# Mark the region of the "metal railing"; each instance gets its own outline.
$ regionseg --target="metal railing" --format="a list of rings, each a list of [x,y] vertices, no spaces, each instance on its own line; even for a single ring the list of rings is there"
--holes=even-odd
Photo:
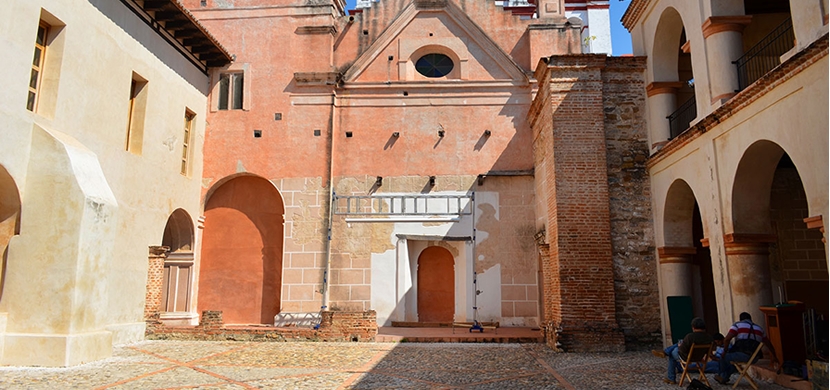
[[[343,196],[339,195],[334,195],[334,214],[339,215],[364,216],[434,216],[467,215],[472,214],[472,194],[444,195],[418,195],[409,194],[405,195],[372,195],[368,196],[358,195]]]
[[[692,97],[681,105],[679,107],[675,112],[666,117],[669,121],[670,131],[670,138],[672,139],[679,135],[689,128],[691,121],[697,117],[696,104],[695,96],[693,94]]]
[[[794,47],[794,36],[792,20],[788,18],[742,56],[737,60],[733,62],[737,67],[739,87],[738,91],[741,91],[780,64],[780,56]]]

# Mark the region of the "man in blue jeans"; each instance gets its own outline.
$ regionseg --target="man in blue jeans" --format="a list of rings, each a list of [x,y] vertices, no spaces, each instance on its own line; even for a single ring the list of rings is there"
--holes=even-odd
[[[725,385],[729,384],[730,376],[737,371],[731,362],[735,361],[740,362],[747,362],[751,356],[755,351],[759,344],[763,344],[768,348],[771,353],[771,360],[770,364],[774,366],[778,363],[775,351],[765,335],[762,327],[752,322],[751,314],[744,312],[739,315],[739,321],[733,324],[730,328],[724,340],[724,344],[728,351],[719,362],[720,363],[719,372],[714,379],[719,383]],[[735,343],[730,347],[730,342],[734,339]],[[760,356],[756,356],[756,360],[760,358]]]
[[[720,333],[715,333],[713,336],[713,344],[714,348],[706,365],[705,369],[705,373],[710,373],[715,374],[719,373],[719,361],[722,357],[724,352],[724,345],[723,347],[724,336]],[[667,347],[663,350],[651,350],[652,354],[661,358],[667,358],[678,346],[677,342]],[[694,364],[690,368],[697,368]]]
[[[679,362],[686,358],[691,348],[692,344],[707,344],[713,342],[713,338],[706,331],[706,325],[702,318],[696,317],[691,321],[692,332],[688,334],[678,343],[676,348],[669,347],[666,354],[668,359],[667,376],[663,381],[669,384],[677,384],[676,380],[676,376],[679,366]]]

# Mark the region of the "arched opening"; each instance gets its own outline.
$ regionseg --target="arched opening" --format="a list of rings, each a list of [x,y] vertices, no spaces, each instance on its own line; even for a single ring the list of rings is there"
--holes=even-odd
[[[732,292],[735,312],[746,311],[762,319],[759,306],[796,301],[804,303],[807,310],[823,318],[817,329],[825,329],[818,333],[826,346],[827,332],[828,297],[826,293],[815,294],[819,291],[826,292],[829,287],[825,252],[821,231],[808,228],[804,220],[809,217],[807,199],[798,169],[790,155],[778,145],[770,141],[763,140],[753,143],[745,152],[738,166],[734,182],[732,197],[732,221],[733,227],[732,242],[726,242],[741,251],[731,251],[727,245],[727,254]],[[749,251],[753,245],[759,249]]]
[[[446,323],[454,321],[455,297],[455,276],[453,255],[446,249],[438,246],[432,246],[425,249],[418,257],[417,284],[417,294],[418,318],[419,322],[442,322]]]
[[[686,316],[701,317],[706,321],[708,332],[713,333],[718,331],[718,311],[710,250],[704,243],[706,238],[699,205],[690,186],[684,180],[677,180],[671,186],[667,194],[664,216],[664,236],[665,246],[661,251],[661,268],[663,288],[665,296],[689,296],[692,310],[688,313],[688,308],[667,308],[670,315],[676,310],[686,310]],[[680,321],[682,326],[688,325]]]
[[[4,167],[0,166],[0,299],[2,299],[3,289],[5,281],[5,274],[8,257],[8,244],[13,236],[19,234],[19,224],[21,205],[18,189],[14,180]]]
[[[758,1],[744,0],[745,15],[751,15],[750,22],[742,32],[742,56],[736,61],[739,81],[738,89],[742,90],[781,63],[781,56],[794,47],[795,38],[789,0],[774,0]]]
[[[673,8],[669,7],[662,13],[655,32],[652,53],[652,65],[653,89],[649,95],[660,94],[659,101],[654,103],[652,109],[658,111],[653,118],[658,126],[665,126],[669,130],[657,132],[667,134],[670,140],[689,128],[691,121],[697,117],[697,111],[694,88],[694,78],[691,54],[691,45],[687,38],[683,21],[680,14]],[[666,139],[653,140],[660,142]]]
[[[193,245],[194,237],[192,220],[187,212],[181,209],[177,209],[169,217],[163,233],[162,245],[169,248],[164,262],[161,303],[158,311],[164,313],[188,312],[190,308],[191,290],[193,275],[193,266],[194,262]]]
[[[205,224],[202,243],[202,253],[200,266],[198,307],[200,312],[206,310],[223,310],[223,320],[229,324],[273,324],[275,315],[280,311],[284,219],[284,205],[278,190],[267,180],[254,176],[240,176],[224,182],[210,194],[205,207]]]

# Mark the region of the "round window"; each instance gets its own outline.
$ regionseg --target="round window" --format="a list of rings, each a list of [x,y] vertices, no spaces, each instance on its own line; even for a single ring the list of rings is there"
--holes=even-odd
[[[415,65],[416,69],[421,75],[432,78],[444,77],[452,71],[454,66],[453,61],[448,56],[437,53],[430,53],[432,54],[427,54],[418,59]]]

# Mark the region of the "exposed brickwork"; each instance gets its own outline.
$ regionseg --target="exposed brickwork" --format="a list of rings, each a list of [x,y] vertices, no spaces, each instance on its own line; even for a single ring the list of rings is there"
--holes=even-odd
[[[224,324],[222,311],[203,311],[200,322],[198,326],[200,328],[208,330],[209,329],[217,329],[222,328]]]
[[[158,319],[162,299],[163,277],[163,273],[165,257],[165,253],[169,248],[161,246],[152,246],[149,248],[148,265],[148,272],[146,290],[144,316],[145,320],[153,321]]]
[[[280,328],[265,326],[254,327],[232,326],[224,326],[221,311],[204,311],[199,326],[166,326],[156,323],[152,326],[148,325],[146,333],[146,339],[201,340],[270,341],[374,341],[377,334],[377,320],[375,311],[355,312],[348,312],[330,311],[322,313],[322,319],[319,329],[294,327],[284,327]]]
[[[634,348],[642,344],[660,343],[660,323],[659,296],[652,221],[650,183],[646,167],[649,151],[644,117],[645,107],[644,81],[645,57],[610,57],[602,73],[608,176],[616,313],[618,323],[625,336],[627,347]]]
[[[606,159],[606,142],[603,112],[603,88],[602,71],[606,65],[606,57],[597,55],[571,55],[551,57],[544,75],[537,71],[537,79],[545,81],[539,87],[546,89],[536,99],[545,99],[540,108],[535,101],[533,109],[552,110],[552,121],[532,120],[536,142],[546,142],[537,146],[537,152],[547,153],[546,159],[547,241],[550,246],[548,259],[543,266],[546,291],[551,291],[545,303],[546,329],[556,329],[547,335],[550,344],[551,333],[555,334],[555,343],[567,351],[620,351],[624,349],[624,339],[616,320],[616,316],[609,205],[608,171]],[[549,140],[538,136],[542,132],[548,133]]]
[[[808,215],[807,199],[798,173],[795,168],[779,168],[776,172],[772,184],[770,204],[770,215],[778,241],[772,245],[770,258],[772,278],[780,283],[786,280],[827,280],[828,276],[826,259],[822,237],[822,233],[817,229],[808,229],[807,224],[803,221]]]

